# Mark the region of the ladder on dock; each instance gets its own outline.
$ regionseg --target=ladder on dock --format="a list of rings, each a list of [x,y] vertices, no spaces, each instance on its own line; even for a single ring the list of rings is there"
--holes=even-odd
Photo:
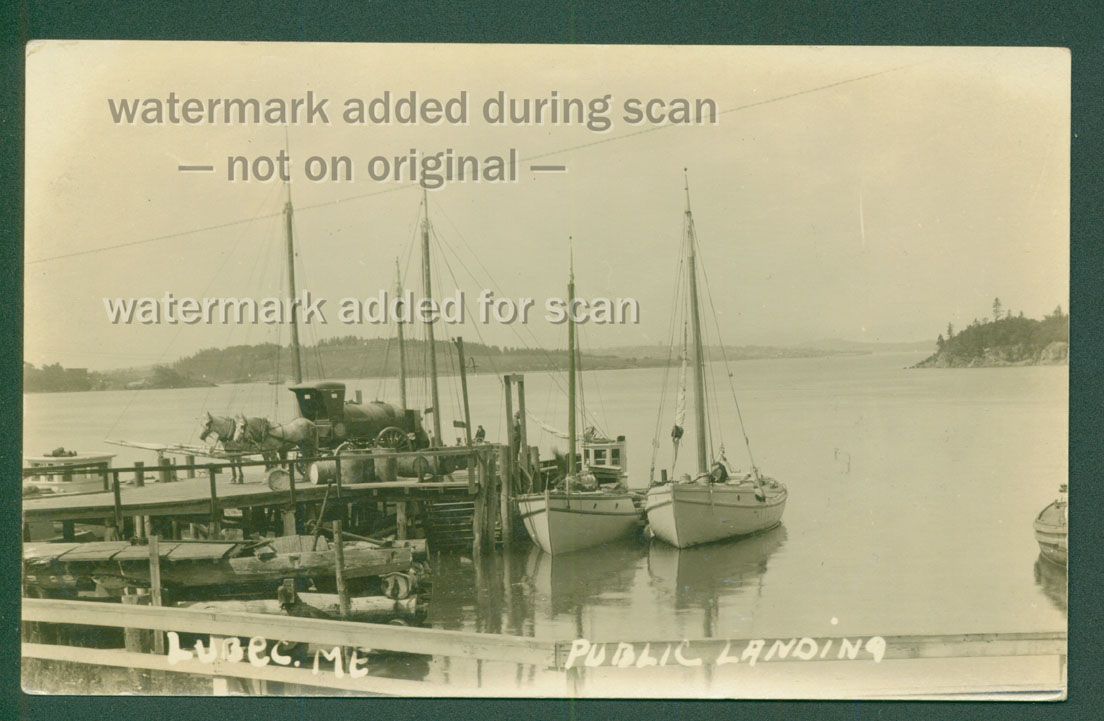
[[[471,549],[473,540],[473,527],[474,503],[469,501],[435,501],[426,503],[425,529],[430,548],[436,550],[446,550]]]

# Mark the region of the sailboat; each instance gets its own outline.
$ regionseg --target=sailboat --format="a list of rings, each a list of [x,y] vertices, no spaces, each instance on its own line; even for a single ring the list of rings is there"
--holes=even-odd
[[[600,545],[631,534],[637,526],[640,514],[630,493],[601,489],[585,464],[577,471],[576,396],[576,332],[574,318],[568,313],[568,403],[569,407],[567,469],[561,490],[553,490],[547,485],[542,493],[529,493],[517,497],[519,512],[530,538],[547,554],[562,554]],[[567,307],[572,308],[575,295],[573,262],[569,277]],[[580,490],[580,486],[591,486],[597,490]]]
[[[666,470],[658,483],[653,479],[646,496],[645,509],[650,530],[659,539],[678,548],[685,548],[724,539],[754,534],[777,526],[781,521],[788,495],[786,487],[773,479],[763,476],[752,460],[750,472],[737,472],[725,458],[723,443],[712,460],[711,435],[707,420],[707,397],[697,272],[697,242],[687,183],[684,223],[689,313],[688,325],[692,342],[692,355],[686,354],[687,332],[683,332],[683,351],[675,423],[671,433],[673,446],[672,477],[668,479]],[[686,398],[686,367],[692,366],[694,394],[696,449],[696,475],[674,479],[674,467],[683,433]]]

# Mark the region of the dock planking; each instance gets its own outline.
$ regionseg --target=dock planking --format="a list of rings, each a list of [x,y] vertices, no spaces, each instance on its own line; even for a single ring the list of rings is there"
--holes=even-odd
[[[149,483],[143,487],[130,486],[120,490],[121,509],[124,516],[169,516],[202,515],[210,512],[211,489],[208,478],[194,478],[165,483]],[[25,521],[54,521],[100,519],[114,514],[114,493],[107,492],[24,498],[23,513]],[[467,479],[459,477],[455,480],[420,482],[414,479],[400,481],[358,484],[342,484],[341,495],[346,500],[369,498],[406,500],[421,497],[438,498],[443,495],[469,496]],[[289,490],[271,490],[263,480],[252,479],[240,484],[231,483],[228,476],[215,481],[219,506],[223,509],[287,505],[292,495]],[[297,502],[322,501],[327,486],[297,484],[294,496]]]

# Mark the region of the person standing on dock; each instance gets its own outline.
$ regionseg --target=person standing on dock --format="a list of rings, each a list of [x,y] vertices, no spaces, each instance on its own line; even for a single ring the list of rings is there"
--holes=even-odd
[[[486,435],[486,431],[482,425],[478,425],[474,438],[474,443],[481,444],[485,442]]]

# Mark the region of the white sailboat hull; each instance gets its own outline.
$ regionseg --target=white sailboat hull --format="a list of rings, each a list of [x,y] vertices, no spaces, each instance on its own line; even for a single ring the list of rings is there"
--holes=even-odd
[[[685,548],[724,539],[748,535],[769,529],[780,524],[787,498],[787,490],[781,485],[764,487],[766,500],[757,499],[754,485],[742,484],[733,486],[671,483],[649,489],[645,505],[649,526],[656,536],[670,545]]]
[[[631,534],[638,526],[641,516],[629,494],[577,492],[569,495],[561,493],[524,495],[517,498],[519,513],[530,537],[541,549],[550,554],[562,554],[600,545]]]

